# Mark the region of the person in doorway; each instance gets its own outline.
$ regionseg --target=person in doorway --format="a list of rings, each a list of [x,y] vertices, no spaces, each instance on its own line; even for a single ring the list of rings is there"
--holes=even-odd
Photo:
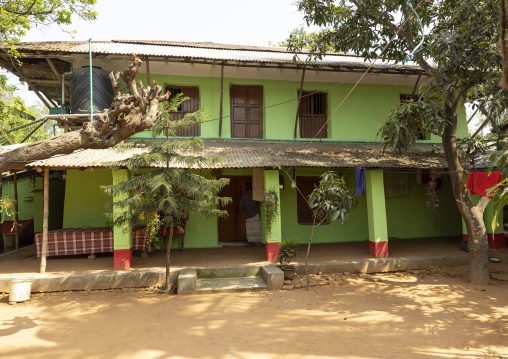
[[[253,201],[252,185],[249,181],[245,185],[246,192],[242,193],[239,205],[244,208],[246,221],[245,222],[246,230],[246,234],[249,247],[254,245],[263,247],[261,232],[260,209],[259,202],[254,200]]]

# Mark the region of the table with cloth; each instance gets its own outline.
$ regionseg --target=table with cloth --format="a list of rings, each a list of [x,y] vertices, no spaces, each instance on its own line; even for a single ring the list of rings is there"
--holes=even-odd
[[[110,228],[67,228],[54,230],[48,232],[48,241],[47,256],[106,253],[114,251],[113,230]],[[144,230],[139,230],[132,233],[132,250],[138,250],[149,251],[149,247],[146,241]],[[37,257],[41,257],[42,247],[42,233],[37,233],[35,236],[37,251]]]

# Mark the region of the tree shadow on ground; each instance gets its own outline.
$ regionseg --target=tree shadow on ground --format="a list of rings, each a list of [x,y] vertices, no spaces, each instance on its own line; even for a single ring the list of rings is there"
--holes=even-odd
[[[39,344],[4,345],[16,336],[14,329],[24,324],[11,322],[12,334],[7,333],[0,340],[4,356],[11,358],[45,358],[62,357],[85,358],[164,358],[168,357],[189,358],[246,358],[251,357],[284,358],[307,357],[354,358],[488,358],[508,354],[508,289],[506,285],[494,284],[482,292],[458,277],[434,276],[423,277],[386,275],[350,277],[346,285],[315,287],[309,293],[304,290],[185,296],[173,296],[163,295],[151,290],[136,290],[57,293],[35,296],[32,303],[43,310],[47,319],[44,326],[33,329],[35,337],[49,344],[43,347]]]

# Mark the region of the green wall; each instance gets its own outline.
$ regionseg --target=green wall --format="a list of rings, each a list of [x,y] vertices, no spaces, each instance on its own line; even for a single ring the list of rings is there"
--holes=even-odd
[[[389,237],[406,238],[415,238],[445,236],[462,236],[462,230],[461,217],[454,200],[451,184],[450,180],[443,182],[440,190],[435,190],[439,201],[439,208],[435,211],[426,205],[427,199],[426,193],[424,185],[416,183],[416,174],[408,174],[408,195],[390,197],[386,197],[386,201],[388,232]]]
[[[367,241],[368,237],[367,209],[365,197],[359,197],[359,207],[351,213],[350,218],[345,224],[341,224],[341,221],[335,221],[328,224],[322,224],[316,231],[312,243],[350,242]],[[281,204],[282,228],[282,240],[290,239],[292,240],[296,239],[300,243],[307,243],[311,233],[312,228],[312,224],[298,224],[297,217],[297,196],[300,196],[296,189],[291,187],[291,181],[286,173],[281,172],[284,176],[285,185],[284,190],[280,190]],[[325,169],[311,168],[296,168],[296,176],[308,176],[315,177],[321,175]],[[352,169],[335,169],[336,172],[345,174],[345,180],[348,186],[354,190],[356,187],[356,183],[354,173]],[[292,172],[289,172],[289,176],[292,176]]]
[[[113,200],[101,190],[101,186],[112,185],[112,174],[110,169],[95,169],[94,171],[84,170],[86,171],[72,170],[68,170],[66,178],[65,201],[64,205],[63,228],[96,227],[102,227],[106,226],[106,218],[105,213],[107,212],[106,205]]]
[[[33,219],[34,204],[33,197],[34,197],[32,192],[34,189],[33,183],[31,183],[29,177],[25,177],[17,180],[18,200],[18,206],[19,220],[26,220]],[[10,180],[2,185],[2,196],[9,196],[14,198],[14,186],[12,178]],[[2,221],[10,221],[14,220],[14,215],[8,216],[2,214]]]
[[[412,92],[412,86],[387,85],[364,85],[360,84],[334,115],[329,124],[329,140],[344,141],[382,141],[376,136],[380,126],[385,122],[392,107],[399,102],[400,94],[407,94]],[[299,81],[280,81],[274,80],[229,78],[225,77],[224,81],[223,116],[223,137],[227,138],[231,136],[230,116],[230,104],[229,89],[231,85],[262,85],[264,94],[264,106],[272,106],[293,99],[297,96],[300,85]],[[200,91],[200,106],[207,109],[210,117],[215,119],[219,117],[220,94],[220,77],[193,77],[161,75],[151,74],[151,80],[157,80],[160,85],[198,86]],[[292,101],[264,109],[264,139],[293,139],[297,101]],[[328,96],[328,115],[332,113],[342,101],[354,85],[349,83],[327,90]],[[201,137],[218,138],[219,130],[219,121],[211,121],[201,125]],[[459,115],[458,138],[463,137],[467,135],[465,108],[460,108]],[[304,91],[324,90],[336,83],[305,82]],[[430,140],[421,142],[440,142],[439,138],[432,135]],[[151,133],[145,132],[132,137],[148,137]],[[144,80],[145,76],[138,76]]]
[[[442,188],[437,191],[440,206],[438,210],[434,211],[426,205],[427,198],[425,194],[424,186],[416,183],[416,174],[410,174],[408,178],[408,195],[386,198],[388,237],[407,238],[415,238],[445,236],[458,236],[462,235],[461,218],[454,200],[450,182],[443,183]],[[317,229],[313,241],[317,243],[366,241],[368,237],[368,226],[366,196],[359,196],[359,206],[351,213],[349,221],[344,224],[338,221],[322,225]],[[281,191],[282,239],[296,239],[301,243],[307,242],[311,232],[311,225],[297,224],[296,202],[297,190],[292,188],[288,175],[282,172],[284,176],[285,182],[285,189]],[[356,186],[356,179],[352,169],[333,169],[339,173],[344,173],[347,186],[354,190]],[[323,173],[323,169],[299,168],[295,171],[297,176],[318,176]]]

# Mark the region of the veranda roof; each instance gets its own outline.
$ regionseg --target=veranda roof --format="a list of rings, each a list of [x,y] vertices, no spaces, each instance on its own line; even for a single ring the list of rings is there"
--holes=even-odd
[[[273,168],[290,166],[303,167],[350,168],[354,167],[375,168],[445,169],[447,165],[443,153],[431,153],[435,145],[427,144],[419,144],[409,153],[400,153],[388,148],[383,153],[384,143],[314,141],[255,140],[243,139],[203,139],[204,148],[196,153],[187,153],[191,155],[198,155],[209,158],[218,157],[225,158],[222,162],[210,166],[206,168],[244,168],[263,167]],[[106,162],[118,161],[147,150],[143,148],[132,148],[126,151],[115,148],[95,149],[80,150],[68,155],[58,155],[45,160],[37,161],[27,164],[27,167],[47,167],[55,169],[88,168],[93,167],[104,167]],[[184,164],[174,162],[171,166],[175,168],[186,168]],[[151,167],[160,167],[157,163]]]

